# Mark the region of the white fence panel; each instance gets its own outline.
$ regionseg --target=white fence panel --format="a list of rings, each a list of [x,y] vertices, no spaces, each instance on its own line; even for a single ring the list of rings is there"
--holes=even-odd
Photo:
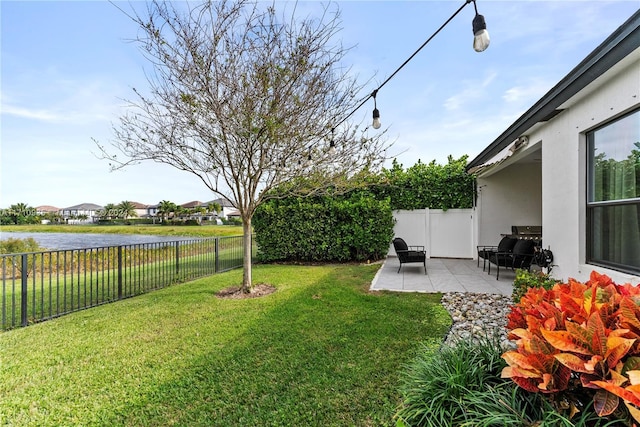
[[[469,258],[474,259],[476,255],[475,247],[476,237],[476,217],[474,209],[452,209],[445,211],[436,209],[394,211],[394,217],[396,221],[394,228],[394,237],[402,237],[410,245],[418,245],[425,246],[427,257],[454,258]],[[391,244],[389,254],[395,256],[395,252]]]
[[[394,228],[394,237],[400,237],[404,239],[408,245],[415,246],[413,245],[425,246],[427,257],[429,257],[429,243],[427,238],[428,222],[429,217],[427,208],[422,210],[406,210],[394,211],[393,215],[396,222]],[[389,254],[395,255],[395,251],[391,243]]]

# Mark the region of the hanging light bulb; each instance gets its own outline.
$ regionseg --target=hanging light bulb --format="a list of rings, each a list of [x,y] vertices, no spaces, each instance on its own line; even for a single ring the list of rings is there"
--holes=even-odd
[[[311,146],[309,146],[308,154],[307,159],[305,165],[306,167],[310,167],[312,162],[311,150]]]
[[[380,114],[378,109],[376,108],[374,108],[373,113],[373,119],[372,126],[374,129],[378,129],[381,127]]]
[[[372,94],[374,101],[373,119],[372,126],[375,129],[379,129],[381,126],[379,109],[378,111],[376,101],[377,92],[377,88]]]
[[[333,128],[332,127],[331,132],[332,133],[331,137],[329,149],[329,154],[334,155],[336,151],[334,137],[334,133],[335,129]]]
[[[490,43],[490,39],[489,34],[486,28],[486,23],[483,15],[478,14],[477,7],[474,0],[474,6],[476,15],[475,16],[472,23],[473,31],[474,35],[473,48],[476,52],[482,52],[487,49]]]

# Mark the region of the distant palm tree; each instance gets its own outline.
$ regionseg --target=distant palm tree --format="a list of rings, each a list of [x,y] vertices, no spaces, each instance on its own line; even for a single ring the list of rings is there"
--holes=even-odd
[[[178,205],[176,207],[175,205],[174,211],[175,215],[179,218],[181,218],[186,214],[188,213],[188,209],[182,206]]]
[[[132,202],[128,201],[123,201],[116,207],[120,210],[119,214],[123,219],[127,219],[131,217],[137,217],[137,213],[136,212],[135,207]]]
[[[222,208],[220,204],[215,202],[212,202],[207,205],[207,212],[214,213],[216,214],[216,216],[221,212]]]
[[[9,216],[14,224],[25,223],[25,218],[34,214],[35,214],[35,209],[31,208],[25,203],[17,203],[9,207]]]
[[[172,213],[175,213],[176,209],[176,204],[172,202],[166,200],[162,200],[158,205],[158,207],[157,211],[163,221],[169,218]]]
[[[101,211],[99,216],[104,219],[112,219],[115,215],[115,214],[118,209],[116,205],[112,203],[109,203],[105,205],[103,210]]]

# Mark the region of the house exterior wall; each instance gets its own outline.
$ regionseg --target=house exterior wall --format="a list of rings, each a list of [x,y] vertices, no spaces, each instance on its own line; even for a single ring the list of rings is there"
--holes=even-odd
[[[604,268],[586,264],[586,178],[587,158],[586,133],[605,124],[614,118],[640,107],[640,52],[635,51],[635,60],[617,69],[613,69],[594,82],[587,95],[567,102],[567,107],[562,113],[535,132],[529,138],[542,140],[542,184],[543,204],[542,209],[543,243],[545,247],[550,247],[554,254],[554,262],[553,277],[565,280],[570,277],[580,280],[587,280],[592,270],[607,274],[617,283],[640,283],[640,278],[627,274]]]
[[[542,225],[541,172],[541,163],[524,163],[514,167],[507,167],[487,176],[478,178],[478,195],[477,204],[480,215],[478,229],[478,245],[497,245],[501,238],[501,234],[511,234],[511,225]],[[543,225],[543,236],[547,234]]]

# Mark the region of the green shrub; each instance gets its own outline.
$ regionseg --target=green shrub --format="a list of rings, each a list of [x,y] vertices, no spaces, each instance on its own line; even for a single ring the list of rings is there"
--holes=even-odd
[[[379,198],[389,197],[392,210],[403,209],[409,210],[429,208],[446,210],[460,208],[472,208],[475,195],[475,175],[467,173],[466,168],[468,155],[464,155],[459,159],[455,159],[451,156],[448,157],[448,163],[444,165],[437,164],[435,160],[426,165],[420,161],[405,170],[395,159],[391,169],[384,169],[379,177],[372,184],[370,188]]]
[[[542,288],[549,290],[559,281],[540,271],[529,271],[522,269],[517,269],[513,287],[512,298],[515,303],[519,303],[522,298],[529,288]]]
[[[257,210],[252,222],[259,250],[259,259],[264,262],[283,261],[318,262],[341,262],[375,260],[385,257],[393,234],[394,221],[388,199],[380,201],[368,192],[358,191],[345,196],[335,197],[293,198],[271,200],[262,204]]]
[[[16,238],[11,238],[4,240],[0,240],[0,254],[13,254],[29,252],[36,252],[44,250],[33,238],[30,237],[22,239]]]
[[[505,382],[500,377],[500,371],[507,365],[501,358],[502,351],[498,336],[481,338],[476,341],[459,341],[451,346],[443,346],[438,351],[427,348],[407,367],[400,390],[403,397],[402,405],[397,413],[398,425],[434,427],[460,426],[465,422],[470,421],[466,410],[468,397],[473,394]]]

